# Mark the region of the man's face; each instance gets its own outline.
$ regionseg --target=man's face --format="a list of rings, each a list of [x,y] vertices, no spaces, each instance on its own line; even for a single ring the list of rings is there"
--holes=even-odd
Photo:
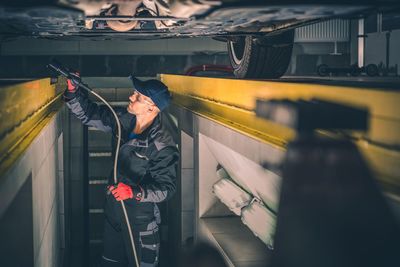
[[[129,104],[127,108],[127,111],[132,114],[137,115],[142,115],[152,111],[155,107],[155,105],[153,101],[148,97],[142,94],[135,90],[133,94],[129,97]]]

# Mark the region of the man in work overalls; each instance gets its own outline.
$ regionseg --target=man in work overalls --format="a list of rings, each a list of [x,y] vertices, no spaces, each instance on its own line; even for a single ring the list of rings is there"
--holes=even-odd
[[[142,81],[131,76],[134,88],[133,92],[129,99],[129,104],[127,108],[115,109],[121,123],[121,143],[117,168],[118,184],[114,184],[111,174],[106,197],[105,212],[106,218],[104,228],[102,266],[135,266],[131,245],[126,224],[119,201],[124,200],[134,237],[137,254],[141,267],[157,266],[159,251],[159,238],[158,225],[161,221],[160,214],[157,204],[167,200],[174,194],[176,187],[175,183],[179,154],[175,143],[162,118],[162,111],[170,104],[170,95],[167,87],[161,82],[157,80]],[[117,133],[115,120],[110,110],[105,106],[100,106],[88,99],[85,93],[68,80],[68,87],[64,94],[64,99],[68,108],[87,126],[95,127],[100,130],[112,133],[115,139]]]

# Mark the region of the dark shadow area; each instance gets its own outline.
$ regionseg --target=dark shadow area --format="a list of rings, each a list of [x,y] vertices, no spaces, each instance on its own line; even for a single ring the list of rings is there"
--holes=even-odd
[[[182,266],[185,267],[227,267],[224,261],[223,257],[218,250],[214,247],[206,243],[198,243],[193,247],[185,253],[183,255]]]
[[[33,222],[32,199],[32,176],[30,175],[26,180],[8,208],[0,219],[0,249],[1,253],[0,262],[0,266],[14,267],[29,266],[34,266],[33,243]]]

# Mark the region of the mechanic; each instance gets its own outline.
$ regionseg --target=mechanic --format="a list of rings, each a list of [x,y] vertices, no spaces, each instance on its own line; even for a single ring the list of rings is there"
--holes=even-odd
[[[134,237],[138,259],[141,267],[157,266],[159,258],[159,249],[160,243],[158,227],[161,221],[160,213],[157,203],[166,201],[174,194],[176,187],[176,177],[179,153],[171,134],[167,129],[167,119],[162,117],[162,112],[170,104],[170,94],[168,88],[161,82],[157,80],[142,81],[131,76],[134,89],[133,93],[129,98],[129,104],[127,108],[115,109],[121,123],[121,144],[119,154],[117,173],[119,181],[117,185],[113,184],[113,179],[110,173],[105,202],[105,214],[106,218],[104,228],[102,266],[135,266],[128,230],[119,201],[124,200]],[[110,110],[105,106],[100,106],[88,99],[85,91],[79,89],[71,80],[67,80],[67,88],[64,93],[64,99],[68,108],[81,120],[84,125],[90,126],[106,132],[112,132],[114,140],[117,136],[116,122]]]

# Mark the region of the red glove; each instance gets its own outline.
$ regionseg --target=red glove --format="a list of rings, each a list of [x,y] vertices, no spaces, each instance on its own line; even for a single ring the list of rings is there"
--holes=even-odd
[[[139,187],[135,196],[134,191],[132,187],[121,182],[119,183],[118,183],[117,187],[111,186],[109,186],[108,190],[112,193],[116,200],[118,201],[135,198],[138,201],[140,201],[142,197],[142,195],[141,188],[138,186]]]
[[[74,80],[68,79],[67,80],[67,89],[68,91],[73,93],[77,90],[78,86],[79,85],[75,83]],[[80,80],[80,76],[79,72],[76,72],[71,75],[75,76],[78,80]]]

